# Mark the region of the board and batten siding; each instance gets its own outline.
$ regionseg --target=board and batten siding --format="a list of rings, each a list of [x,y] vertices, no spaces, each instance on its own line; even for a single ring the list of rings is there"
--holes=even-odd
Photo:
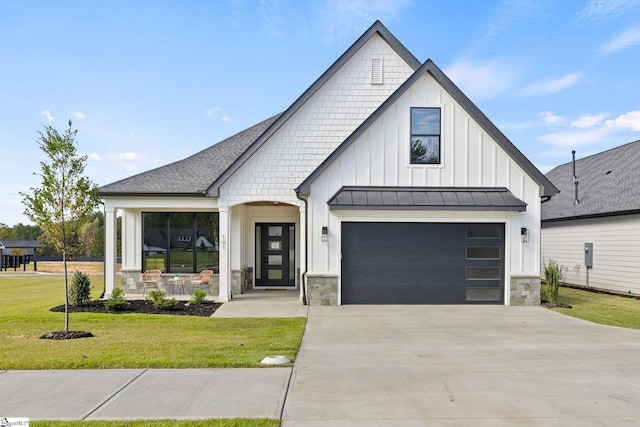
[[[250,159],[223,184],[220,195],[220,203],[230,206],[253,201],[271,200],[297,205],[301,203],[296,197],[294,190],[323,161],[415,71],[377,33],[313,95]],[[383,59],[383,84],[371,84],[371,70],[373,57]]]
[[[337,214],[329,211],[326,202],[343,186],[490,187],[506,187],[516,196],[527,203],[527,212],[519,213],[492,212],[488,215],[503,220],[507,224],[510,252],[507,257],[510,263],[507,268],[510,273],[539,275],[540,195],[540,187],[475,121],[440,85],[430,74],[425,73],[361,135],[311,184],[309,212],[309,229],[316,234],[324,226],[329,226],[329,245],[314,241],[310,255],[310,270],[340,272],[340,253],[332,234],[335,229]],[[441,165],[410,165],[410,107],[441,107]],[[475,217],[473,211],[448,217],[442,213],[413,211],[412,216],[417,221],[465,222],[465,217]],[[524,244],[520,243],[520,226],[530,229],[530,241]],[[373,211],[366,214],[373,218],[381,213]]]
[[[561,269],[561,282],[586,287],[586,273],[584,250],[584,243],[593,243],[593,267],[589,271],[589,286],[618,292],[640,294],[640,214],[614,216],[598,218],[550,222],[542,224],[542,262],[548,264],[550,258],[555,260]]]

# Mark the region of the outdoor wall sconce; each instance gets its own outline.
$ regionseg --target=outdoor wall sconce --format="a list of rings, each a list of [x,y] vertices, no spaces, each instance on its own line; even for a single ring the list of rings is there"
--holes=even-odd
[[[322,228],[321,235],[321,241],[323,242],[327,242],[328,240],[328,228],[327,226],[323,226]]]
[[[523,227],[521,229],[521,242],[523,243],[527,243],[529,240],[529,231],[527,228]]]

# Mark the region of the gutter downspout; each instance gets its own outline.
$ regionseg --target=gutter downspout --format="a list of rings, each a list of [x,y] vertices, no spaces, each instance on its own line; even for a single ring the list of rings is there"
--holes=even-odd
[[[299,200],[303,201],[305,205],[305,269],[301,276],[302,281],[301,285],[303,294],[303,305],[307,305],[306,279],[306,275],[308,271],[308,244],[309,246],[308,237],[308,201],[300,195],[299,190],[295,188],[296,196]]]
[[[578,205],[580,202],[578,195],[578,188],[579,182],[576,175],[576,167],[575,154],[575,150],[572,150],[572,155],[573,161],[572,159],[573,167],[573,172],[572,179],[575,186],[575,191],[574,206]]]

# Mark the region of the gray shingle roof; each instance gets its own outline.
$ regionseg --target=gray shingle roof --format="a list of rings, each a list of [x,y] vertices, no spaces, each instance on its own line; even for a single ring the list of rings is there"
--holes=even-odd
[[[129,195],[205,195],[207,190],[225,170],[263,134],[277,119],[281,115],[276,115],[182,160],[100,187],[100,194],[104,196]]]
[[[559,166],[550,171],[546,175],[562,193],[553,196],[550,201],[542,204],[542,221],[549,221],[570,218],[614,215],[640,211],[640,140],[591,156],[576,161],[576,174],[578,182],[578,197],[581,202],[574,206],[575,187],[572,178],[573,173],[572,162]]]
[[[330,209],[347,210],[370,209],[385,210],[459,210],[508,211],[516,211],[521,212],[526,210],[526,203],[516,197],[505,188],[470,188],[448,187],[342,187],[328,202]]]

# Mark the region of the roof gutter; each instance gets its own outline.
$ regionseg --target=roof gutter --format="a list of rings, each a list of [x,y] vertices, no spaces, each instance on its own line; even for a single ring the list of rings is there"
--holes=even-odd
[[[157,192],[99,192],[99,196],[104,197],[169,197],[207,197],[206,191],[200,191],[198,192],[181,193]]]

